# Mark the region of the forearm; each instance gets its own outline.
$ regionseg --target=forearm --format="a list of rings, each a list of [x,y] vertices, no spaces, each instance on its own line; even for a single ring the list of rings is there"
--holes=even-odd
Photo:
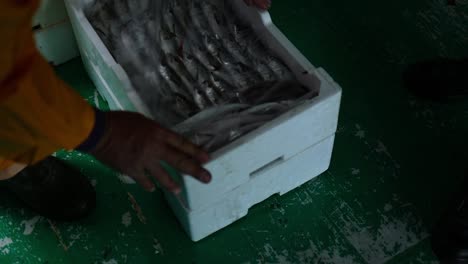
[[[61,148],[72,149],[79,145],[86,139],[94,124],[94,110],[75,92],[56,76],[52,68],[40,55],[35,46],[31,28],[31,20],[38,5],[38,0],[20,1],[0,1],[0,34],[4,37],[0,43],[0,170],[5,169],[15,163],[28,164],[33,163],[47,156]]]
[[[56,77],[54,72],[44,59],[38,54],[31,58],[27,69],[23,69],[24,72],[16,74],[16,78],[3,81],[0,89],[14,88],[14,93],[10,94],[5,98],[0,98],[0,119],[2,123],[0,127],[0,157],[18,162],[29,164],[39,160],[62,148],[73,149],[82,143],[89,135],[94,125],[94,110],[75,92],[62,81]]]

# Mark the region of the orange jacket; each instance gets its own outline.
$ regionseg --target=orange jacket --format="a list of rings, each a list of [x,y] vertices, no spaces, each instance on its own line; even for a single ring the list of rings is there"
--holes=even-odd
[[[52,68],[40,55],[35,46],[31,26],[34,13],[38,7],[38,0],[0,0],[0,146],[0,172],[15,163],[30,164],[42,159],[59,149],[72,149],[81,144],[88,136],[93,128],[95,119],[93,109],[81,97],[62,81],[56,77]]]

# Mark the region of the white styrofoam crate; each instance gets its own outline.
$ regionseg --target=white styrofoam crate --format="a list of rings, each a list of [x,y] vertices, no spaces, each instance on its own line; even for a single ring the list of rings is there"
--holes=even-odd
[[[271,188],[272,192],[261,192],[257,195],[251,194],[244,196],[251,201],[243,201],[245,212],[253,204],[266,198],[273,193],[278,192],[283,193],[298,186],[303,182],[297,179],[311,179],[328,168],[332,147],[325,148],[316,146],[327,140],[332,142],[336,131],[341,95],[341,89],[323,69],[314,67],[279,30],[273,23],[268,12],[260,12],[256,9],[245,5],[242,0],[231,0],[236,13],[242,13],[241,17],[251,24],[262,42],[287,64],[302,84],[314,90],[320,89],[319,96],[295,108],[256,130],[213,153],[212,160],[205,167],[213,173],[213,181],[207,185],[201,183],[190,177],[180,177],[184,189],[177,200],[187,209],[186,215],[191,221],[188,230],[192,230],[196,224],[200,224],[198,213],[213,209],[214,205],[226,198],[226,194],[232,194],[242,186],[245,192],[253,192],[253,188],[244,187],[250,185],[258,188]],[[84,0],[65,0],[75,33],[85,67],[101,94],[107,99],[111,109],[136,111],[149,116],[149,111],[133,88],[125,71],[115,61],[86,18],[83,12]],[[319,151],[315,155],[325,157],[325,162],[321,159],[302,160],[304,166],[309,166],[309,172],[305,177],[300,173],[293,174],[293,158],[307,150],[311,150],[315,145]],[[282,177],[282,181],[272,179],[272,184],[280,184],[282,187],[274,186],[262,187],[263,178],[259,176],[276,168],[287,175],[272,174],[271,178]],[[205,227],[203,232],[190,233],[193,239],[203,237],[217,228]],[[218,229],[236,219],[230,218],[221,224],[215,225]],[[181,214],[175,203],[171,202],[173,209]],[[289,186],[288,190],[283,190],[283,186]],[[178,217],[183,222],[184,218]]]
[[[79,56],[78,49],[72,27],[67,14],[64,2],[64,0],[43,0],[33,19],[32,28],[33,26],[36,45],[41,54],[53,65],[59,65]]]
[[[217,201],[209,207],[196,211],[186,208],[183,203],[171,193],[165,192],[165,195],[170,204],[173,211],[187,233],[193,241],[198,241],[247,215],[249,208],[258,203],[275,194],[284,194],[308,181],[328,169],[330,162],[334,140],[334,136],[331,136],[289,159],[267,169],[256,175],[248,182],[241,185],[228,193],[221,199]]]
[[[34,32],[36,46],[41,54],[45,57],[48,62],[53,65],[59,65],[79,56],[79,52],[70,22],[69,21],[65,21],[47,28],[41,29]]]
[[[149,117],[151,117],[147,108],[132,86],[126,73],[120,65],[116,63],[114,59],[89,22],[86,17],[83,9],[87,3],[94,1],[92,0],[64,0],[77,42],[84,66],[89,75],[99,92],[107,101],[111,110],[123,110],[139,112]]]
[[[41,28],[45,28],[54,25],[68,20],[68,17],[64,2],[64,0],[41,0],[40,5],[33,18],[33,26],[40,26]]]

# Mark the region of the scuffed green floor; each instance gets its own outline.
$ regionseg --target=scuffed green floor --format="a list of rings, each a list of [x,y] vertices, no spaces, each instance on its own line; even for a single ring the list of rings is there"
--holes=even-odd
[[[192,243],[184,233],[159,192],[146,194],[137,185],[122,183],[116,174],[84,155],[60,152],[59,156],[78,166],[95,184],[98,195],[98,210],[87,220],[71,224],[57,224],[38,217],[29,211],[18,209],[19,203],[4,193],[0,194],[0,263],[254,263],[436,263],[429,246],[430,229],[466,171],[468,156],[468,106],[464,100],[449,104],[424,102],[412,97],[401,86],[400,75],[406,64],[437,56],[468,57],[468,0],[459,0],[457,6],[447,6],[445,0],[345,1],[309,0],[295,1],[275,0],[272,12],[274,20],[303,53],[317,66],[324,67],[343,88],[344,94],[332,165],[328,172],[283,197],[273,197],[251,209],[248,216],[199,243]],[[56,69],[59,75],[73,86],[91,103],[106,110],[106,104],[94,89],[78,59]],[[146,221],[139,220],[128,195],[133,196],[143,211]]]

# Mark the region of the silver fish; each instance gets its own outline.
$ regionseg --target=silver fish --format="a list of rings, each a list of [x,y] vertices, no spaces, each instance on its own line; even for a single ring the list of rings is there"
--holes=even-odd
[[[205,150],[209,152],[212,152],[218,149],[224,144],[229,141],[230,135],[229,133],[220,133],[213,136],[202,145]]]
[[[119,20],[125,22],[131,19],[128,6],[127,3],[129,2],[125,0],[114,0],[113,3],[114,4],[113,9],[115,13],[115,14]]]
[[[157,72],[153,70],[147,70],[144,72],[144,76],[146,80],[148,85],[146,86],[158,87],[162,81],[161,79],[161,75]]]
[[[224,16],[221,15],[221,12],[214,4],[204,1],[201,4],[201,8],[211,30],[214,34],[217,39],[222,39],[227,38],[229,37],[229,33],[227,29],[226,28],[226,21],[224,20]]]
[[[254,106],[244,111],[243,114],[253,115],[258,114],[276,114],[284,112],[289,108],[288,104],[286,103],[270,102],[272,103],[266,103]]]
[[[110,38],[111,34],[110,29],[112,28],[111,26],[111,22],[113,18],[110,12],[110,9],[107,4],[99,4],[99,1],[96,1],[96,4],[91,7],[90,8],[88,12],[89,12],[88,18],[93,26],[94,27],[99,31],[100,35],[100,36],[104,36],[106,38]]]
[[[85,5],[84,8],[85,15],[89,18],[92,18],[89,20],[93,20],[97,17],[97,13],[103,8],[104,4],[104,2],[102,1],[92,1]]]
[[[216,88],[213,88],[209,82],[210,81],[207,81],[201,84],[202,90],[204,90],[206,95],[210,102],[214,105],[219,105],[222,101],[222,99],[220,97],[220,96],[215,89]]]
[[[104,5],[103,3],[99,1],[95,1],[94,3],[90,4],[85,7],[85,13],[86,15],[88,20],[100,37],[107,37],[108,32],[107,31],[109,24],[104,22],[103,16],[102,12],[106,12],[108,11],[103,9]]]
[[[183,96],[175,93],[174,98],[175,108],[178,113],[182,116],[184,120],[190,117],[194,112],[198,110],[192,103],[190,103],[192,102]]]
[[[242,74],[242,70],[240,66],[232,57],[227,51],[221,49],[219,56],[222,63],[222,67],[218,70],[211,72],[216,76],[231,83],[239,89],[244,90],[251,86],[251,84],[248,77]]]
[[[191,76],[191,77],[195,79],[198,75],[199,67],[203,67],[191,53],[185,52],[184,52],[182,57],[181,59],[185,67]]]
[[[201,91],[195,87],[194,90],[194,100],[199,109],[201,110],[211,106],[211,102],[210,104],[206,98],[206,94],[205,96],[202,91]]]
[[[169,110],[173,111],[173,109],[172,108],[164,109],[160,108],[159,103],[160,105],[162,101],[163,102],[168,105],[172,102],[174,97],[174,93],[167,83],[163,80],[161,80],[158,84],[157,86],[148,85],[148,83],[142,85],[142,93],[140,93],[143,100],[148,101],[150,105],[155,107],[159,107],[162,112],[162,110],[166,111]]]
[[[261,61],[257,61],[253,63],[256,67],[256,69],[264,81],[273,81],[277,80],[275,74],[271,68],[266,65]]]
[[[244,75],[250,84],[254,86],[258,84],[263,82],[263,79],[261,75],[253,68],[249,65],[244,64],[242,63],[238,63],[238,66],[241,73],[242,74]]]
[[[150,7],[150,0],[140,0],[136,1],[127,1],[128,5],[128,10],[132,17],[134,18],[138,18],[143,13]],[[117,0],[113,0],[115,1]]]
[[[182,120],[187,118],[198,109],[191,102],[191,95],[186,94],[184,90],[180,88],[182,86],[176,81],[174,81],[175,77],[169,68],[163,65],[160,65],[159,70],[159,75],[153,72],[148,72],[146,78],[148,85],[152,85],[153,89],[158,89],[159,95],[163,101],[171,103],[174,111],[182,118]],[[160,76],[163,80],[159,80]]]
[[[136,69],[140,69],[144,66],[140,59],[139,52],[128,52],[128,50],[134,49],[135,45],[134,41],[131,34],[126,30],[122,30],[119,41],[115,42],[116,47],[115,48],[113,54],[117,62],[123,65],[130,65]]]
[[[183,31],[182,27],[179,24],[178,20],[175,16],[172,10],[168,10],[170,11],[165,12],[162,14],[164,23],[167,28],[171,32],[179,39],[182,37],[184,29]]]
[[[189,12],[191,20],[195,28],[198,32],[206,32],[209,28],[209,24],[203,12],[200,1],[192,1]]]
[[[285,64],[275,57],[269,55],[266,59],[266,63],[275,74],[282,80],[290,80],[294,79],[294,77],[292,73],[289,69]]]
[[[152,66],[154,62],[158,60],[158,56],[154,49],[150,49],[148,43],[146,35],[142,27],[140,27],[133,23],[128,23],[121,31],[119,37],[119,41],[115,42],[116,45],[113,52],[114,57],[116,61],[123,65],[127,64],[127,66],[136,70],[143,71],[147,68]]]
[[[192,135],[184,135],[186,136],[195,144],[199,146],[204,146],[210,139],[211,141],[212,136],[199,134],[196,134]]]
[[[187,29],[187,25],[190,23],[189,20],[189,15],[190,15],[187,9],[187,7],[191,5],[190,4],[187,0],[173,0],[171,9],[173,10],[174,15],[183,29]]]
[[[245,26],[245,23],[242,23],[242,21],[239,17],[235,15],[235,11],[233,10],[232,5],[232,4],[227,2],[231,0],[224,0],[222,4],[223,8],[223,15],[226,22],[225,26],[228,31],[233,34],[240,32],[239,28],[251,28]]]
[[[262,121],[250,123],[243,126],[236,130],[231,131],[229,141],[233,141],[242,136],[268,123],[263,120]]]
[[[182,59],[172,54],[166,54],[165,62],[166,62],[168,66],[172,69],[173,74],[177,76],[182,82],[184,86],[184,90],[190,93],[190,87],[194,85],[195,82],[190,73],[187,69],[183,63]]]
[[[197,86],[196,80],[191,77],[189,72],[184,66],[184,65],[179,58],[172,55],[168,54],[167,59],[168,64],[172,69],[175,74],[177,74],[178,79],[182,81],[183,85],[182,85],[185,92],[190,93],[196,102],[198,106],[202,109],[212,104],[217,104],[219,101],[217,97],[213,88],[206,83],[200,80]]]
[[[222,66],[221,62],[204,51],[198,45],[194,44],[191,48],[192,51],[194,56],[204,67],[210,71],[214,71],[219,70]]]
[[[285,80],[295,80],[291,70],[263,44],[250,26],[242,23],[242,19],[235,16],[227,1],[189,0],[178,0],[156,1],[145,0],[134,2],[130,0],[94,0],[100,3],[92,5],[87,12],[88,18],[118,63],[123,66],[139,94],[155,118],[165,125],[174,127],[179,132],[211,151],[215,150],[261,126],[301,102],[311,98],[310,91],[304,89],[296,82],[285,82]],[[248,104],[230,104],[239,102]]]
[[[210,80],[213,85],[213,86],[218,92],[218,93],[222,95],[223,99],[227,99],[226,100],[235,96],[235,91],[236,89],[226,81],[223,79],[219,78],[213,74],[210,74]]]
[[[153,44],[155,46],[160,46],[160,42],[159,33],[161,31],[160,24],[156,22],[156,20],[153,16],[149,16],[148,19],[147,23],[145,23],[146,34],[148,35],[148,38],[150,42],[148,45],[153,46],[150,44]],[[158,49],[152,48],[156,51]]]
[[[227,104],[225,105],[221,105],[208,108],[204,110],[193,116],[189,119],[180,124],[173,129],[176,131],[183,134],[188,133],[188,131],[192,131],[197,130],[202,127],[206,125],[216,119],[219,119],[220,116],[225,116],[234,113],[238,113],[244,110],[250,106],[243,104]]]
[[[168,90],[167,85],[163,82],[158,82],[157,86],[152,85],[151,77],[149,77],[150,73],[146,73],[143,75],[132,75],[132,82],[136,90],[140,97],[147,107],[153,117],[164,125],[169,125],[168,120],[165,118],[170,116],[167,113],[169,108],[164,109],[168,105],[171,98],[168,95]],[[172,120],[176,116],[171,116]],[[170,111],[173,112],[173,110]]]
[[[140,53],[140,59],[144,64],[146,70],[146,67],[149,67],[158,61],[160,56],[157,53],[157,49],[154,49],[151,44],[151,39],[144,25],[140,23],[129,23],[127,26],[129,32],[132,36],[134,44],[133,48],[134,52]]]
[[[223,44],[225,48],[231,55],[234,60],[242,63],[246,65],[247,65],[250,63],[245,55],[247,53],[236,43],[228,38],[223,38]]]
[[[259,122],[266,122],[272,120],[274,117],[274,115],[243,115],[235,114],[237,115],[224,116],[205,127],[199,130],[198,129],[198,133],[209,135],[210,134],[214,135],[222,133],[228,133],[233,130],[248,124]]]
[[[159,42],[161,45],[161,49],[165,54],[176,53],[177,53],[178,45],[177,40],[176,42],[175,36],[171,32],[161,28],[160,33],[160,37]]]
[[[247,90],[251,87],[256,85],[257,83],[261,81],[255,73],[255,72],[251,71],[239,63],[231,63],[224,59],[224,62],[222,70],[226,71],[232,79],[233,83],[233,86],[237,87],[237,91],[243,91]],[[212,72],[217,76],[222,79],[227,79],[223,75],[218,72]]]
[[[176,35],[172,30],[169,25],[164,22],[160,24],[159,38],[159,42],[161,46],[161,50],[166,54],[177,54],[180,43],[179,40]]]
[[[196,75],[195,79],[201,88],[205,93],[210,101],[212,103],[215,105],[220,104],[223,100],[222,96],[223,96],[222,92],[217,90],[214,83],[212,81],[211,75],[205,68],[200,65],[196,70]],[[196,66],[196,61],[195,64]]]
[[[258,39],[260,38],[256,37],[254,31],[251,29],[246,27],[242,27],[238,25],[233,25],[231,31],[230,31],[233,37],[234,41],[236,41],[242,48],[246,49],[258,44],[260,40]]]
[[[186,89],[181,88],[183,87],[182,80],[173,72],[171,68],[163,64],[160,64],[158,69],[160,74],[162,78],[171,90],[174,93],[181,94],[187,97],[191,97],[190,95],[186,93]]]
[[[184,110],[179,108],[182,106],[177,105],[178,108],[174,108],[176,104],[173,97],[169,98],[165,98],[160,96],[156,93],[152,93],[156,96],[152,96],[147,99],[144,97],[151,112],[153,117],[160,123],[165,127],[171,127],[182,121],[186,119],[183,113]],[[166,84],[162,84],[163,86]]]
[[[266,47],[260,40],[256,38],[257,39],[253,39],[247,40],[248,49],[247,47],[246,49],[247,53],[250,59],[257,60],[267,62],[267,57],[271,56],[269,48]]]
[[[220,51],[222,48],[221,43],[214,38],[208,35],[201,35],[204,37],[202,37],[204,45],[211,56],[215,57],[215,58],[219,57]]]
[[[179,86],[183,88],[178,90],[181,91],[182,89],[184,94],[189,93],[193,99],[198,108],[201,110],[211,105],[207,97],[206,92],[203,92],[190,75],[187,69],[181,61],[176,57],[174,55],[168,54],[166,58],[167,58],[167,62],[170,67],[168,71],[172,74],[167,78],[173,80],[178,80]]]

